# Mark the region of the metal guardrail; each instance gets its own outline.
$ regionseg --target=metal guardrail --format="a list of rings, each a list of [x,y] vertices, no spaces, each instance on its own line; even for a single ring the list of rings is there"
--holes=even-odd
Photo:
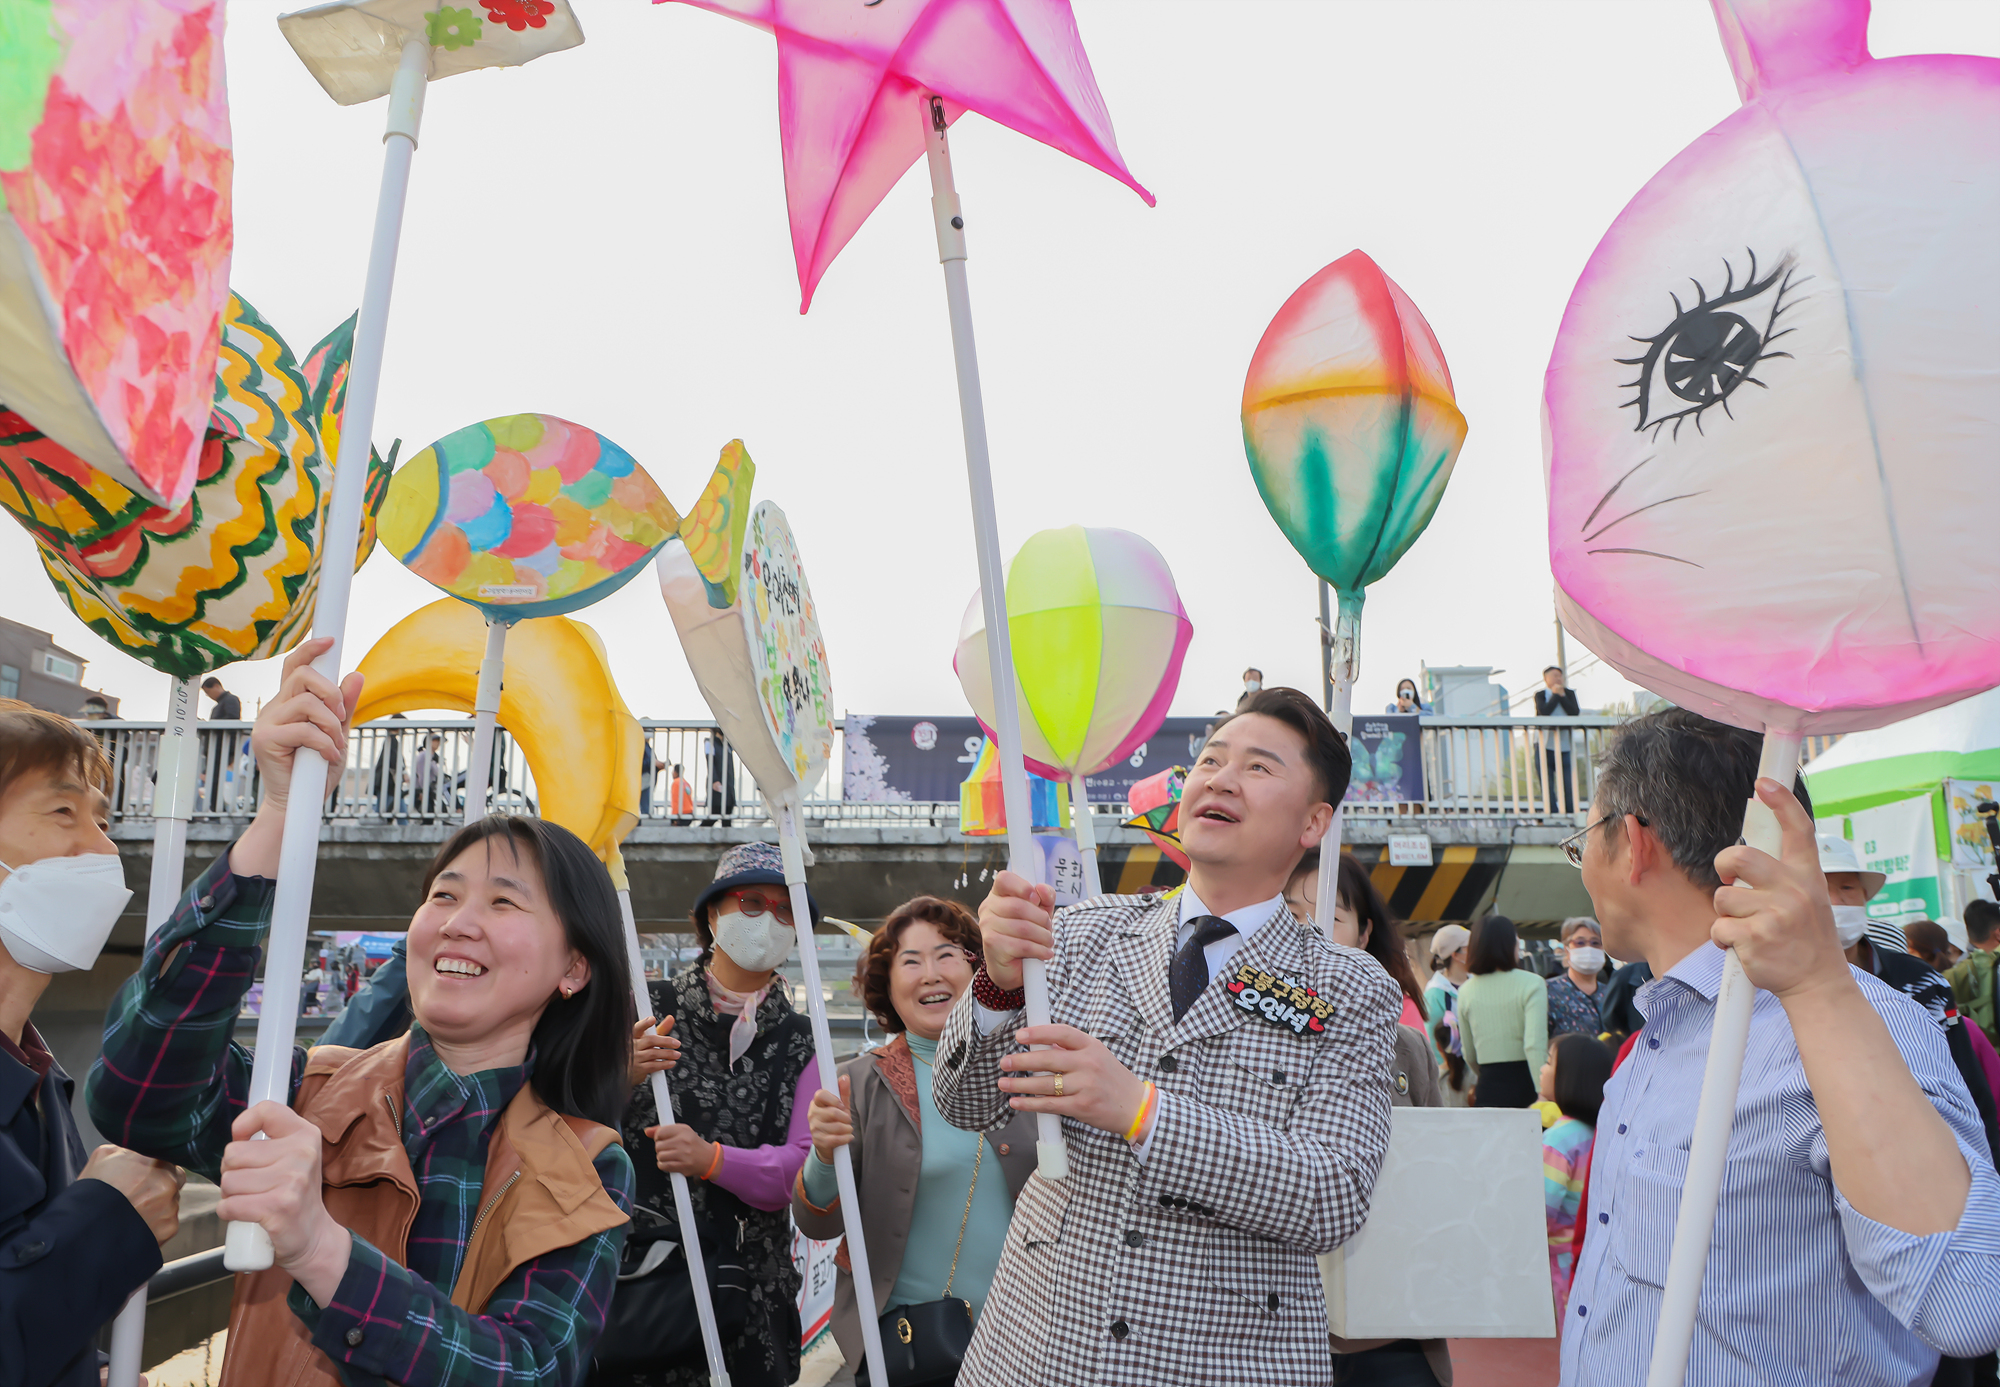
[[[230,1278],[233,1274],[224,1265],[225,1248],[218,1246],[212,1249],[168,1262],[150,1278],[147,1288],[148,1302],[155,1302]]]
[[[1419,726],[1424,798],[1414,802],[1349,801],[1345,813],[1356,818],[1508,819],[1580,824],[1595,790],[1595,761],[1621,718],[1425,718]],[[395,719],[366,723],[350,735],[347,764],[328,795],[327,818],[337,822],[388,824],[455,822],[460,818],[473,729],[471,719]],[[641,823],[680,825],[760,824],[768,817],[754,780],[709,721],[642,720],[648,764],[642,774]],[[242,819],[253,813],[260,791],[246,722],[201,723],[195,819]],[[960,815],[957,801],[888,803],[848,801],[838,797],[845,747],[838,731],[831,766],[805,798],[804,815],[816,827],[926,826],[955,830]],[[149,819],[162,723],[99,720],[88,724],[112,758],[112,813],[115,820]],[[538,803],[533,773],[518,743],[502,729],[496,732],[492,778],[499,807],[535,813]]]

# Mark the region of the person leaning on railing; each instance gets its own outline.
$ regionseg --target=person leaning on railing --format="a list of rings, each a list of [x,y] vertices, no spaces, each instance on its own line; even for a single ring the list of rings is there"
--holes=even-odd
[[[981,953],[977,918],[957,902],[923,895],[895,909],[857,962],[854,987],[882,1027],[897,1034],[888,1044],[839,1066],[839,1100],[823,1092],[814,1096],[809,1114],[815,1152],[793,1186],[792,1217],[807,1237],[831,1241],[847,1231],[832,1163],[835,1148],[851,1147],[876,1306],[883,1312],[949,1297],[965,1301],[976,1319],[997,1266],[1017,1195],[1035,1168],[1034,1121],[1020,1112],[991,1133],[977,1134],[955,1128],[938,1115],[931,1081],[937,1043],[953,1006],[969,985]],[[862,1361],[861,1327],[852,1276],[843,1248],[831,1326],[846,1361],[846,1382]]]

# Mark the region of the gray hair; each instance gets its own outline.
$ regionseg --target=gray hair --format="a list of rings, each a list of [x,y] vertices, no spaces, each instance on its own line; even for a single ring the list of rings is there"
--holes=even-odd
[[[1668,707],[1628,722],[1611,738],[1599,758],[1596,791],[1591,811],[1596,819],[1612,819],[1605,831],[1616,834],[1625,813],[1639,817],[1666,849],[1673,863],[1696,885],[1712,890],[1722,884],[1713,864],[1717,855],[1739,841],[1745,806],[1753,796],[1763,739],[1757,734],[1723,724],[1683,709]],[[1793,790],[1810,816],[1811,805],[1802,780],[1795,776]]]
[[[1602,930],[1598,922],[1591,916],[1567,917],[1562,923],[1559,930],[1559,939],[1564,945],[1579,928],[1588,927],[1602,939]]]

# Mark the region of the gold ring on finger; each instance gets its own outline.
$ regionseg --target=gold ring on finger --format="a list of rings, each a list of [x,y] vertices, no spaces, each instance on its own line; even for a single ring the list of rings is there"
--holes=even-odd
[[[1064,1087],[1063,1076],[1060,1072],[1054,1075],[1054,1096],[1060,1098],[1064,1096]]]

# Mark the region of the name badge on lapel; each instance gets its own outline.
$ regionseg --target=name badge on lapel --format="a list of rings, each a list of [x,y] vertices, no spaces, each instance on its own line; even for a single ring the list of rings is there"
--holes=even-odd
[[[1298,1034],[1323,1033],[1325,1020],[1331,1016],[1333,1007],[1313,989],[1288,976],[1276,975],[1242,963],[1227,984],[1227,991],[1235,1005],[1270,1024],[1288,1027]]]

